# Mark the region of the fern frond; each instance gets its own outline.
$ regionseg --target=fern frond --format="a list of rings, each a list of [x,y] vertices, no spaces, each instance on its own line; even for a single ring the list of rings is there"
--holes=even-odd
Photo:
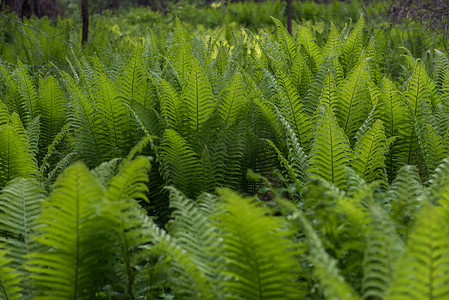
[[[23,299],[21,292],[20,283],[20,277],[18,273],[16,273],[14,269],[10,267],[11,259],[7,258],[8,250],[4,250],[2,245],[0,244],[0,299],[16,300]]]
[[[194,194],[201,189],[202,175],[202,168],[197,154],[191,149],[187,143],[179,134],[172,130],[170,129],[165,131],[160,147],[160,158],[162,161],[162,171],[168,185],[173,185],[188,195]]]
[[[307,219],[303,215],[301,211],[292,203],[284,200],[285,201],[278,201],[287,214],[287,220],[295,227],[299,230],[303,230],[306,236],[306,243],[309,259],[313,264],[313,271],[314,275],[322,284],[327,299],[337,300],[346,299],[361,299],[352,288],[345,280],[341,274],[337,266],[337,261],[326,252],[321,240]]]
[[[16,177],[22,176],[23,177],[33,177],[37,172],[33,157],[31,147],[15,129],[13,126],[8,124],[0,127],[0,187],[4,187],[7,182]]]
[[[415,166],[403,166],[398,172],[396,177],[388,189],[388,195],[386,202],[391,208],[392,217],[397,223],[399,227],[398,230],[402,233],[407,230],[409,225],[415,218],[417,212],[421,206],[420,199],[424,192],[424,188],[421,183],[418,171]]]
[[[372,206],[370,212],[371,225],[366,238],[367,242],[366,248],[364,256],[363,267],[364,271],[362,283],[363,299],[369,299],[374,298],[383,299],[391,283],[396,266],[397,261],[403,251],[404,245],[396,231],[394,223],[389,217],[387,212],[380,207]]]
[[[338,31],[333,23],[331,21],[330,28],[330,32],[328,36],[327,41],[323,49],[323,56],[326,57],[332,54],[337,57],[340,55],[342,48],[342,41],[338,32]]]
[[[298,43],[305,52],[310,59],[309,61],[310,63],[309,65],[313,71],[319,69],[324,59],[322,51],[315,38],[308,28],[300,26],[300,35],[298,39]]]
[[[111,81],[107,78],[105,74],[101,73],[99,77],[98,90],[96,96],[96,103],[100,117],[106,126],[104,136],[109,147],[109,157],[115,157],[120,156],[128,152],[133,140],[133,135],[132,124],[130,121],[125,104],[119,99],[118,91]]]
[[[353,67],[357,65],[360,55],[362,51],[363,43],[363,34],[365,23],[363,15],[360,15],[360,17],[354,28],[349,35],[344,41],[340,58],[341,63],[346,75],[351,71]]]
[[[72,77],[65,73],[62,73],[66,87],[68,91],[71,103],[73,106],[73,120],[72,124],[74,128],[75,133],[73,146],[80,158],[83,159],[88,166],[95,166],[102,162],[111,158],[109,152],[110,144],[106,144],[110,140],[106,125],[103,119],[98,117],[97,115],[95,103],[91,100],[88,93],[82,90]]]
[[[285,226],[283,219],[270,216],[267,209],[256,205],[251,198],[243,198],[227,190],[221,190],[221,198],[224,202],[224,211],[217,216],[219,229],[223,239],[222,250],[226,263],[221,267],[224,274],[230,274],[230,279],[222,283],[224,295],[230,294],[237,298],[250,299],[292,299],[297,297],[298,289],[295,279],[299,270],[299,266],[294,257],[296,250],[291,240],[291,232]]]
[[[449,242],[447,228],[442,217],[432,205],[426,204],[423,208],[418,218],[413,230],[408,237],[407,245],[402,256],[399,261],[393,276],[393,280],[387,293],[385,299],[445,299],[449,293]]]
[[[92,283],[92,274],[97,267],[98,258],[87,256],[86,238],[89,234],[89,227],[85,225],[94,212],[94,205],[100,201],[104,194],[103,189],[85,166],[80,163],[68,167],[57,180],[54,189],[40,215],[37,219],[37,223],[44,224],[37,229],[39,234],[37,241],[46,247],[46,252],[35,252],[30,255],[30,259],[26,267],[32,274],[31,278],[41,293],[34,299],[63,299],[87,297],[93,291],[89,288]]]
[[[183,90],[182,98],[183,98],[186,104],[186,118],[188,119],[188,123],[191,129],[197,136],[203,130],[206,121],[211,117],[216,105],[212,90],[210,85],[199,62],[195,59],[192,60],[192,66],[188,78],[186,86]]]
[[[246,96],[245,90],[245,86],[242,77],[240,73],[235,73],[229,85],[225,88],[221,94],[221,100],[219,104],[218,110],[222,120],[224,123],[226,129],[234,125],[238,120],[239,115],[247,105],[248,100]]]
[[[27,112],[23,121],[26,124],[35,117],[37,116],[36,105],[37,107],[38,98],[36,86],[23,63],[18,60],[18,70],[17,74],[18,78],[18,91],[23,102],[26,108]]]
[[[367,82],[369,75],[367,72],[367,64],[362,60],[338,87],[339,91],[339,100],[336,106],[336,115],[340,125],[350,139],[351,139],[368,115],[371,109],[371,105],[369,95],[367,88]]]
[[[66,121],[66,113],[67,105],[62,91],[57,81],[54,77],[50,76],[40,82],[39,89],[39,95],[37,103],[37,110],[40,115],[41,127],[41,132],[40,145],[41,149],[45,149],[53,140],[59,132]],[[42,152],[40,156],[44,156]]]
[[[120,97],[125,103],[130,104],[134,101],[144,105],[146,101],[146,88],[147,82],[145,65],[142,54],[143,50],[140,46],[134,47],[134,49],[127,63],[121,73],[118,79],[118,86],[120,93]]]
[[[310,154],[308,173],[310,178],[319,177],[333,183],[338,187],[344,186],[345,176],[344,178],[345,168],[351,160],[352,154],[348,139],[343,131],[339,126],[331,109],[326,106],[322,106],[323,114],[320,126],[317,130]]]
[[[37,250],[37,244],[33,239],[36,230],[39,225],[36,220],[41,211],[41,205],[45,197],[42,185],[35,180],[30,178],[15,178],[9,182],[2,191],[0,195],[0,229],[6,237],[1,238],[2,244],[8,251],[7,256],[11,259],[9,266],[14,268],[21,279],[22,283],[21,285],[23,292],[30,296],[33,295],[32,283],[29,278],[30,274],[24,268],[24,263],[28,260],[28,256]]]
[[[352,164],[354,170],[368,182],[372,182],[376,180],[385,180],[385,175],[384,171],[385,167],[385,156],[389,149],[389,143],[386,138],[381,120],[377,120],[373,125],[357,142],[354,148],[354,158]]]
[[[298,51],[293,62],[290,74],[291,79],[301,97],[305,97],[309,88],[309,86],[313,80],[312,72],[311,71],[300,51]]]
[[[280,47],[284,56],[284,60],[289,63],[287,65],[291,65],[294,59],[297,52],[297,48],[295,42],[291,36],[287,31],[279,20],[272,17],[271,17],[275,25],[276,31],[276,36]]]
[[[300,142],[300,146],[306,149],[309,149],[312,135],[312,119],[305,113],[302,101],[300,97],[287,74],[285,74],[279,67],[276,74],[279,86],[278,93],[279,101],[277,105],[283,117],[288,123],[292,130],[294,131]]]

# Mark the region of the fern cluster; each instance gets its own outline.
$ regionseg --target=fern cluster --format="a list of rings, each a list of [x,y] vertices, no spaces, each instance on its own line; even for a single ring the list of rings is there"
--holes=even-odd
[[[21,61],[12,72],[0,66],[0,299],[150,299],[158,297],[194,299],[362,299],[445,299],[449,291],[448,249],[449,169],[449,60],[444,53],[435,50],[432,73],[423,61],[405,53],[403,68],[408,75],[404,85],[385,74],[387,59],[377,40],[366,36],[363,17],[340,33],[332,24],[327,41],[322,46],[308,28],[300,27],[296,38],[289,35],[279,20],[273,19],[275,33],[254,34],[248,30],[233,38],[231,47],[223,37],[207,38],[193,34],[176,19],[174,31],[165,37],[150,30],[126,58],[118,57],[107,62],[101,57],[67,58],[72,68],[35,79]],[[260,196],[244,197],[230,189]]]

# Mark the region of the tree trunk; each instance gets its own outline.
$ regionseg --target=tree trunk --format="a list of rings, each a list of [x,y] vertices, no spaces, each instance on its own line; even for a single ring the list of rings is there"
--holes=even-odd
[[[112,3],[112,8],[116,10],[118,10],[120,7],[120,0],[113,0]]]
[[[287,29],[291,36],[292,32],[292,0],[287,0]]]
[[[81,7],[82,27],[82,44],[84,44],[88,39],[89,22],[88,5],[88,0],[81,0],[82,2]]]

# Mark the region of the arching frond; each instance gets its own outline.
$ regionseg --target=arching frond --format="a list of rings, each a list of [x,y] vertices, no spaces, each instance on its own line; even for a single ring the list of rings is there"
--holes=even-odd
[[[40,213],[42,203],[45,197],[42,186],[36,180],[29,178],[16,178],[11,181],[5,187],[0,195],[0,229],[5,237],[1,238],[2,244],[8,251],[7,256],[11,259],[9,266],[14,268],[16,273],[20,275],[22,291],[29,296],[33,296],[33,288],[29,278],[30,274],[24,268],[24,263],[28,260],[28,256],[38,250],[34,237],[36,230],[39,225],[36,221],[36,219]]]
[[[447,227],[442,217],[432,205],[426,204],[423,208],[418,218],[413,230],[409,235],[404,253],[400,259],[393,275],[393,280],[387,293],[385,299],[445,299],[449,293],[449,241]]]
[[[364,271],[362,283],[363,299],[369,299],[374,298],[383,299],[391,283],[398,259],[402,253],[404,245],[397,232],[394,223],[389,217],[387,211],[379,207],[371,206],[370,211],[371,224],[367,237],[367,243],[364,256],[363,267]]]
[[[287,31],[279,20],[272,17],[272,19],[275,25],[276,31],[276,36],[283,54],[284,55],[284,59],[290,66],[293,61],[297,52],[297,48],[295,42],[291,36]]]
[[[269,211],[265,208],[256,206],[252,198],[243,198],[227,190],[223,190],[221,193],[224,204],[224,211],[217,216],[219,229],[223,238],[222,247],[226,263],[220,267],[223,273],[230,275],[230,279],[222,283],[224,294],[233,294],[236,298],[251,299],[292,299],[297,297],[298,289],[295,279],[299,270],[299,266],[294,256],[295,252],[295,246],[291,241],[291,232],[285,229],[284,219],[268,216]]]
[[[354,28],[347,38],[344,41],[340,58],[341,63],[346,74],[347,74],[351,71],[353,67],[357,65],[363,45],[363,34],[365,23],[363,15],[360,15],[360,17]]]
[[[199,159],[196,153],[191,149],[187,143],[179,134],[172,130],[170,129],[165,131],[160,147],[160,157],[162,161],[162,171],[168,185],[173,185],[188,195],[193,195],[201,189],[202,177],[202,171]]]
[[[28,177],[34,176],[37,172],[32,153],[31,147],[15,129],[13,126],[8,124],[0,127],[0,187],[3,187],[9,181],[14,178],[19,176]]]
[[[350,139],[351,139],[368,115],[371,109],[371,105],[369,95],[367,88],[367,82],[369,75],[367,72],[366,62],[361,61],[350,73],[338,87],[339,91],[339,100],[336,105],[336,115],[340,125]]]
[[[330,32],[327,39],[326,43],[323,49],[323,56],[326,57],[331,54],[335,55],[334,56],[338,57],[341,52],[342,48],[342,41],[338,32],[338,31],[333,23],[331,21],[330,28]]]
[[[303,215],[301,211],[290,202],[284,201],[280,201],[281,206],[288,213],[287,218],[291,224],[299,230],[303,231],[306,236],[306,245],[309,256],[309,260],[313,263],[313,275],[319,280],[323,287],[326,299],[338,300],[343,299],[361,299],[358,295],[344,279],[337,266],[337,261],[326,252],[321,240],[307,219]]]
[[[382,123],[382,121],[378,120],[373,125],[357,142],[354,148],[354,159],[352,163],[354,170],[368,182],[371,182],[377,180],[385,181],[385,156],[389,149],[389,141],[387,141]]]
[[[351,160],[352,154],[348,139],[343,131],[338,125],[333,113],[330,108],[326,106],[322,106],[320,109],[324,110],[320,126],[317,130],[310,154],[308,173],[310,178],[319,177],[334,183],[337,187],[341,187],[344,185],[345,177],[344,178],[345,168]]]
[[[93,283],[91,275],[95,272],[100,258],[89,257],[87,251],[86,238],[89,234],[89,229],[86,222],[94,212],[94,205],[100,201],[104,194],[103,189],[85,166],[79,162],[66,169],[56,182],[54,189],[36,222],[42,224],[37,230],[39,234],[37,241],[44,246],[45,251],[36,251],[31,256],[26,268],[32,273],[33,282],[40,292],[34,299],[63,299],[87,297],[93,292],[90,288]]]
[[[205,123],[211,116],[216,104],[213,95],[211,87],[199,62],[195,59],[192,60],[192,66],[188,78],[186,86],[183,90],[182,98],[183,98],[186,104],[186,116],[189,125],[194,134],[198,135],[203,130]]]
[[[312,132],[312,119],[305,113],[303,104],[301,99],[288,76],[279,68],[276,74],[279,86],[278,93],[279,102],[277,104],[282,115],[297,136],[301,146],[306,149],[309,149]]]

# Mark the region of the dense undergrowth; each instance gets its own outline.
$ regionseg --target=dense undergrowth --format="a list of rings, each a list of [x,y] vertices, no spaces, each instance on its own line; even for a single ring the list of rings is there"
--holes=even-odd
[[[367,30],[363,16],[355,25],[348,24],[341,31],[331,23],[318,39],[310,26],[296,25],[292,38],[277,19],[270,20],[274,30],[240,31],[230,37],[204,28],[195,33],[175,18],[173,31],[149,30],[141,37],[112,39],[99,53],[80,57],[76,51],[57,54],[68,58],[62,67],[56,63],[37,70],[20,62],[0,66],[0,299],[394,299],[446,299],[449,292],[449,158],[449,59],[442,51],[430,50],[423,61],[404,49],[391,51],[390,37]],[[94,51],[95,40],[85,51]]]

